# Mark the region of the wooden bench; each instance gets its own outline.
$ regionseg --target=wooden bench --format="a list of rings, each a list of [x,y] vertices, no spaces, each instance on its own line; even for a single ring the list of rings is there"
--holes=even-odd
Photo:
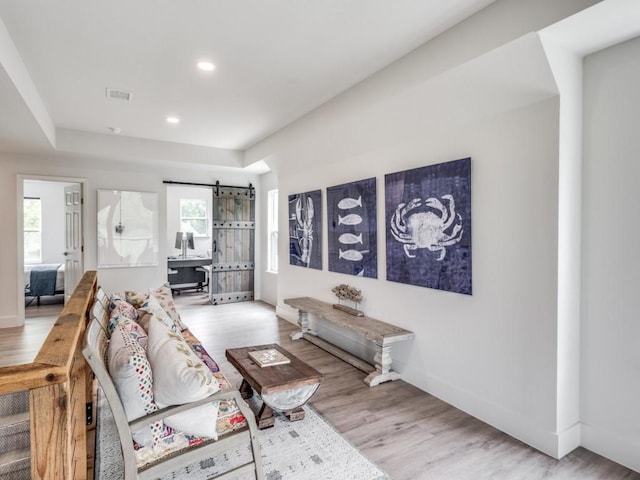
[[[415,333],[382,321],[365,316],[357,317],[333,308],[332,304],[308,297],[285,299],[284,303],[299,310],[298,323],[301,330],[290,335],[293,340],[303,338],[369,374],[364,380],[366,384],[372,387],[384,382],[399,379],[401,375],[391,370],[391,358],[390,351],[392,343],[413,339]],[[311,328],[309,321],[309,314],[360,335],[375,345],[376,353],[374,358],[375,368],[370,364],[354,356],[334,345],[318,337],[316,332]]]

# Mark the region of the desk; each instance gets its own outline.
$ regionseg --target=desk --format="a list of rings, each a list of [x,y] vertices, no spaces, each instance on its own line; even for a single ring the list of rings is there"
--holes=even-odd
[[[193,290],[202,291],[208,286],[209,282],[207,271],[207,267],[211,267],[212,259],[203,257],[187,256],[187,258],[177,257],[168,257],[168,280],[172,291],[179,293],[185,290]]]

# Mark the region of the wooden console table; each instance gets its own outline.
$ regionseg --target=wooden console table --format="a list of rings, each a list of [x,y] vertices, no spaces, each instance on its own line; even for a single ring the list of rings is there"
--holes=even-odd
[[[413,339],[414,333],[388,323],[365,316],[359,317],[350,315],[337,309],[333,308],[332,304],[308,297],[285,299],[284,303],[299,310],[298,323],[301,330],[290,335],[293,340],[303,338],[369,374],[364,380],[366,384],[372,387],[384,382],[399,379],[401,375],[391,370],[391,358],[390,351],[392,343]],[[376,352],[374,359],[376,369],[372,371],[373,366],[318,337],[309,324],[309,314],[356,333],[375,344]]]

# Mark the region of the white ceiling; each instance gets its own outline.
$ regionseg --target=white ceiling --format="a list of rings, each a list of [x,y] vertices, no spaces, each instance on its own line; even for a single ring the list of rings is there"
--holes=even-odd
[[[106,2],[79,0],[0,0],[0,151],[52,151],[147,161],[181,161],[244,168],[243,151],[493,2],[489,0],[117,0]],[[640,35],[640,0],[604,0],[539,32],[582,56]],[[132,102],[106,99],[106,87],[132,91]],[[218,66],[212,73],[198,71],[195,64],[205,58]],[[168,125],[164,119],[170,114],[181,118],[179,125]],[[120,135],[111,134],[111,127],[121,129]],[[257,166],[256,174],[267,167]]]
[[[490,0],[155,0],[112,0],[108,1],[66,0],[0,0],[0,151],[55,147],[56,131],[67,136],[73,131],[112,135],[110,127],[121,128],[120,136],[242,151],[399,58],[494,1]],[[105,98],[106,87],[133,91],[131,103]],[[196,70],[196,63],[203,58],[212,62],[218,67],[210,74]],[[169,126],[164,119],[169,115],[179,116],[181,123]]]

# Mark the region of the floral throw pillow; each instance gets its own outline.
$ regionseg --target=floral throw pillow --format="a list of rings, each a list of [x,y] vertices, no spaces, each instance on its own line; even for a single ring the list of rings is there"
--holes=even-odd
[[[193,351],[180,333],[173,330],[162,320],[152,316],[149,322],[148,332],[149,336],[148,355],[149,361],[154,374],[154,397],[159,407],[165,407],[171,405],[187,403],[201,399],[214,393],[219,390],[219,383],[210,370]]]
[[[150,293],[148,292],[125,291],[125,295],[127,302],[134,306],[134,308],[139,309],[147,299]]]
[[[180,328],[176,325],[174,321],[162,307],[154,296],[150,295],[140,308],[138,311],[139,315],[138,323],[147,331],[149,330],[149,321],[154,317],[162,321],[175,332],[180,332]]]
[[[157,300],[160,305],[171,318],[178,326],[182,326],[181,325],[180,317],[177,311],[173,298],[171,289],[169,285],[166,283],[161,286],[155,289],[150,289],[150,294]]]
[[[115,316],[128,318],[136,322],[138,318],[138,313],[136,309],[121,296],[119,294],[115,294],[111,296],[109,306],[110,316],[113,317]],[[111,333],[113,329],[110,321],[109,329],[109,333]]]

